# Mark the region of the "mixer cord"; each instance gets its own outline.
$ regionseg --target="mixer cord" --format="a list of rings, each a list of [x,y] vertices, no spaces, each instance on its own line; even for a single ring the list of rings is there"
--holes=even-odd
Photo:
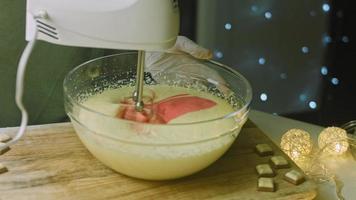
[[[26,69],[27,64],[30,56],[36,43],[37,37],[37,33],[38,33],[36,25],[33,27],[34,31],[34,32],[31,38],[27,44],[20,58],[18,65],[16,80],[16,87],[15,98],[16,104],[19,109],[21,112],[21,123],[17,133],[16,134],[10,141],[1,144],[0,149],[5,149],[16,142],[21,139],[24,134],[25,133],[28,122],[28,114],[25,107],[23,103],[24,84],[24,80]],[[33,17],[34,19],[37,17]]]

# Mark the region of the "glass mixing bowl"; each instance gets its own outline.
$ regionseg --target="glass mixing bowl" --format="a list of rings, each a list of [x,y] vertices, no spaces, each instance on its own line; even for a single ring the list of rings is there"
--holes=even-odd
[[[85,146],[96,158],[109,167],[123,174],[133,177],[150,180],[162,180],[183,177],[194,173],[210,165],[225,153],[237,137],[243,125],[247,119],[252,93],[251,87],[247,80],[239,73],[228,67],[213,61],[193,59],[185,55],[167,55],[147,68],[145,78],[146,85],[166,85],[174,87],[183,87],[210,93],[217,97],[225,100],[231,104],[233,111],[213,119],[203,120],[198,119],[187,123],[157,124],[142,123],[118,118],[114,115],[104,114],[86,106],[84,102],[93,95],[102,93],[104,91],[125,86],[135,86],[135,72],[138,53],[131,52],[102,57],[83,63],[68,73],[64,81],[65,110],[71,120],[77,134]],[[170,62],[171,67],[161,67]]]

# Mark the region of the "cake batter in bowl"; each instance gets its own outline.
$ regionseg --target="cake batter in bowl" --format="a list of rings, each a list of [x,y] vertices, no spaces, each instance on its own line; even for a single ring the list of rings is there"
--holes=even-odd
[[[135,77],[136,53],[124,53],[98,58],[87,62],[73,69],[67,76],[64,82],[65,104],[66,111],[79,137],[88,150],[101,162],[118,172],[136,178],[151,180],[162,180],[180,178],[197,172],[207,167],[223,155],[235,140],[247,118],[252,95],[251,88],[247,80],[239,73],[223,65],[210,61],[198,60],[190,61],[159,71],[150,71],[150,66],[146,67],[144,95],[145,110],[139,113],[135,112],[130,104],[135,83]],[[180,57],[184,60],[185,55],[170,55]]]

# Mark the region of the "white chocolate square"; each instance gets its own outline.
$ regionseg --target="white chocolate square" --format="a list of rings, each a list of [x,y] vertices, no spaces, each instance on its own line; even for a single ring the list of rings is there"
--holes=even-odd
[[[270,166],[269,164],[261,164],[256,166],[256,170],[260,178],[261,177],[271,177],[275,176],[275,174],[273,170]]]
[[[0,133],[0,142],[2,142],[3,143],[8,141],[11,140],[11,137],[6,134],[2,133]]]
[[[290,171],[286,173],[284,177],[287,181],[292,183],[296,185],[300,184],[300,183],[304,182],[305,179],[303,174],[302,173],[298,171],[293,169],[293,170]]]
[[[5,143],[1,142],[0,143],[0,155],[4,154],[5,153],[11,149],[9,147],[3,148],[4,145],[5,147]]]
[[[289,164],[287,160],[282,156],[274,156],[272,157],[271,157],[270,161],[274,168],[278,169],[283,168],[288,168],[289,166]]]
[[[273,150],[271,146],[267,144],[257,144],[255,147],[257,153],[262,156],[271,155],[273,155]]]
[[[256,188],[260,191],[264,191],[273,192],[275,191],[275,185],[273,179],[274,178],[268,178],[262,177],[258,179],[258,183],[257,187],[259,188]]]
[[[7,172],[8,171],[6,167],[1,163],[0,164],[0,174],[3,173]]]

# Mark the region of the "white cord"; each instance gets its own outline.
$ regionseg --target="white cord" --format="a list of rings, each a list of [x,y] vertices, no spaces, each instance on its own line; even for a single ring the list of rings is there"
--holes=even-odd
[[[37,35],[37,28],[35,24],[34,31],[34,32],[31,39],[30,39],[25,48],[20,58],[18,65],[17,75],[16,80],[16,86],[15,99],[17,106],[21,112],[21,123],[18,131],[16,135],[10,141],[1,144],[0,149],[4,149],[17,142],[24,134],[27,126],[28,120],[28,114],[23,104],[23,98],[24,82],[24,78],[26,70],[27,63],[33,49],[36,43]]]

